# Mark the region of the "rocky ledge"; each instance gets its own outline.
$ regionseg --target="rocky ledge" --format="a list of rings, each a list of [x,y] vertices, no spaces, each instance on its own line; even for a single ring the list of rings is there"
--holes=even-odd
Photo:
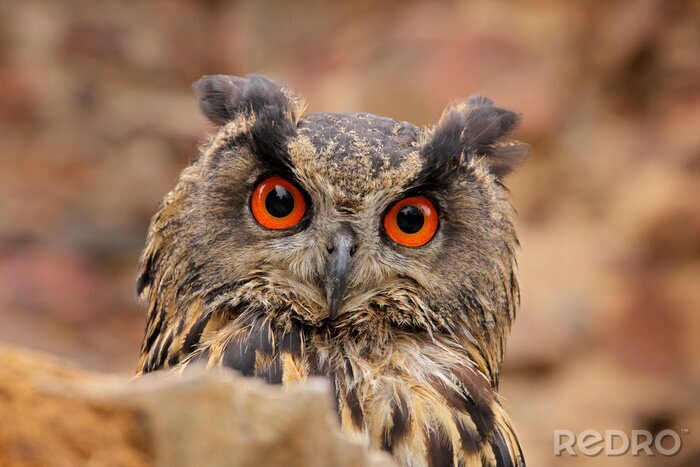
[[[0,465],[25,466],[146,466],[394,466],[387,454],[368,450],[364,445],[341,432],[333,408],[329,386],[325,380],[314,380],[285,390],[223,370],[215,372],[196,367],[181,373],[156,374],[130,381],[127,377],[92,373],[52,357],[0,345]]]

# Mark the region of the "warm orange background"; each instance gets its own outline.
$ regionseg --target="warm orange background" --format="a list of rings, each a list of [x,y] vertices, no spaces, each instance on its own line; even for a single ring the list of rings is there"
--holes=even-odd
[[[523,113],[525,122],[518,136],[532,145],[532,160],[508,182],[520,217],[523,300],[502,376],[502,391],[531,466],[567,465],[698,466],[700,457],[700,3],[691,1],[556,1],[388,2],[192,1],[118,2],[24,0],[0,2],[0,340],[55,352],[93,369],[130,372],[135,366],[144,320],[143,311],[134,299],[134,272],[149,218],[210,127],[198,113],[189,85],[202,74],[262,72],[306,95],[310,111],[368,111],[422,124],[434,123],[449,99],[479,92]],[[552,429],[664,429],[688,429],[681,454],[673,458],[552,457]]]

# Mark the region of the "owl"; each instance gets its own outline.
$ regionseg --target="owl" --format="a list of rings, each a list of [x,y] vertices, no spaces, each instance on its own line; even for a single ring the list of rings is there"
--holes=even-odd
[[[151,222],[136,285],[149,313],[137,373],[201,363],[211,367],[227,367],[246,375],[286,386],[317,376],[330,379],[342,430],[376,448],[386,450],[403,466],[521,466],[525,463],[516,435],[498,396],[499,375],[507,338],[520,299],[515,252],[518,244],[503,178],[525,157],[526,145],[506,139],[520,119],[515,113],[496,107],[488,98],[474,97],[447,107],[436,126],[425,128],[368,113],[319,113],[304,115],[304,100],[264,76],[252,75],[245,78],[220,75],[203,77],[193,85],[203,114],[218,128],[161,203]]]

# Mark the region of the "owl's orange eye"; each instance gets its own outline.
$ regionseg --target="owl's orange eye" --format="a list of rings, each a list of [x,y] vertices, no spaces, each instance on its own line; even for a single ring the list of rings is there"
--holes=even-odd
[[[384,218],[384,227],[389,237],[396,242],[402,245],[412,247],[418,247],[426,244],[432,239],[436,232],[438,227],[438,213],[433,203],[428,199],[424,197],[408,197],[394,204]]]
[[[256,186],[251,195],[251,208],[253,215],[258,223],[265,228],[276,230],[289,228],[298,224],[304,216],[307,210],[306,201],[300,190],[292,183],[279,176],[272,176],[265,179]]]

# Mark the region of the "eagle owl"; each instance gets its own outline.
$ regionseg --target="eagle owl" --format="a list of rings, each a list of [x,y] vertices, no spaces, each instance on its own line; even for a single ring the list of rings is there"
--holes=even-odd
[[[193,85],[203,114],[219,127],[153,216],[139,269],[138,292],[149,308],[138,373],[202,362],[210,366],[224,366],[275,384],[288,385],[316,375],[331,380],[342,429],[389,453],[403,466],[522,466],[524,462],[517,438],[496,392],[506,341],[520,299],[515,252],[518,243],[503,178],[525,157],[525,145],[505,139],[519,118],[480,96],[449,106],[435,126],[427,129],[366,113],[304,113],[303,100],[266,77],[252,75],[246,78],[217,75],[202,78]]]

